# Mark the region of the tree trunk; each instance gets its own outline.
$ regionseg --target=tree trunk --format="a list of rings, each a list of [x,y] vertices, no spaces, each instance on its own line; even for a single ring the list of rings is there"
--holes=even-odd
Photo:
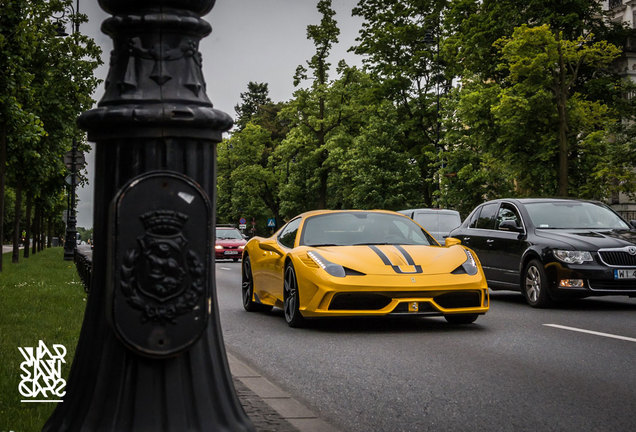
[[[19,257],[20,231],[20,224],[22,201],[22,188],[18,185],[15,190],[16,196],[15,202],[14,223],[13,247],[12,256],[12,263],[19,263]]]
[[[49,216],[47,220],[47,248],[51,248],[52,246],[52,216]]]
[[[39,208],[38,229],[38,251],[40,252],[44,249],[45,245],[44,219],[44,211],[40,206]]]
[[[31,218],[33,197],[31,192],[27,192],[26,207],[25,229],[26,233],[24,240],[24,258],[29,258],[30,250],[30,241],[32,234],[32,223]]]
[[[558,130],[559,142],[558,193],[560,197],[568,197],[568,144],[567,135],[568,129],[567,108],[568,88],[566,72],[566,67],[562,52],[559,45],[559,81],[557,87],[557,92],[556,96],[558,113]]]
[[[5,202],[4,198],[5,194],[5,184],[6,150],[7,143],[6,142],[6,123],[0,121],[0,245],[4,245],[4,210]],[[2,270],[2,258],[0,253],[0,273]]]

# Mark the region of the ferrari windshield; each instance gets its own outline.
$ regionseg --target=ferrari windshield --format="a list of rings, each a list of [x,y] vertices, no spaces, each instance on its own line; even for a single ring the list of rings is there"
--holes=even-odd
[[[537,228],[546,229],[629,229],[629,227],[619,216],[605,206],[591,202],[569,201],[558,201],[556,202],[545,202],[527,203],[525,206],[533,223]]]
[[[386,213],[357,211],[322,214],[310,217],[305,220],[300,240],[300,245],[311,246],[337,246],[393,244],[408,245],[437,245],[436,241],[408,217]]]

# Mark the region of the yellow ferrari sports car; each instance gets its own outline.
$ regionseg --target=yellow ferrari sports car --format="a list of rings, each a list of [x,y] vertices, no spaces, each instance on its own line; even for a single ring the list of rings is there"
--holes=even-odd
[[[410,218],[395,212],[375,210],[371,211],[346,210],[340,211],[321,210],[304,213],[289,221],[270,238],[254,237],[245,246],[242,263],[242,296],[244,309],[251,312],[271,310],[273,306],[283,309],[286,321],[290,327],[301,327],[307,318],[321,317],[401,315],[406,316],[436,315],[445,317],[448,322],[460,324],[472,323],[489,309],[489,297],[487,283],[477,256],[454,239],[447,239],[445,246],[440,246],[432,236]]]

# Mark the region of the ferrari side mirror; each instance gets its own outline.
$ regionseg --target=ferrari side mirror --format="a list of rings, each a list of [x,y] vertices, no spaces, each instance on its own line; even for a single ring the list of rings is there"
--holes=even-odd
[[[447,237],[445,240],[445,247],[448,247],[461,244],[461,240],[453,237]]]

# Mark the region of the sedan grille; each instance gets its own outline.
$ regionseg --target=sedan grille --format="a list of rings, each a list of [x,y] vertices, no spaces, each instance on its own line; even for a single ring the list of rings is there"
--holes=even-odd
[[[589,286],[592,291],[627,291],[636,292],[636,280],[626,280],[622,281],[608,280],[589,280]]]
[[[599,250],[599,256],[603,263],[609,266],[636,266],[636,256],[629,253],[625,250]]]

